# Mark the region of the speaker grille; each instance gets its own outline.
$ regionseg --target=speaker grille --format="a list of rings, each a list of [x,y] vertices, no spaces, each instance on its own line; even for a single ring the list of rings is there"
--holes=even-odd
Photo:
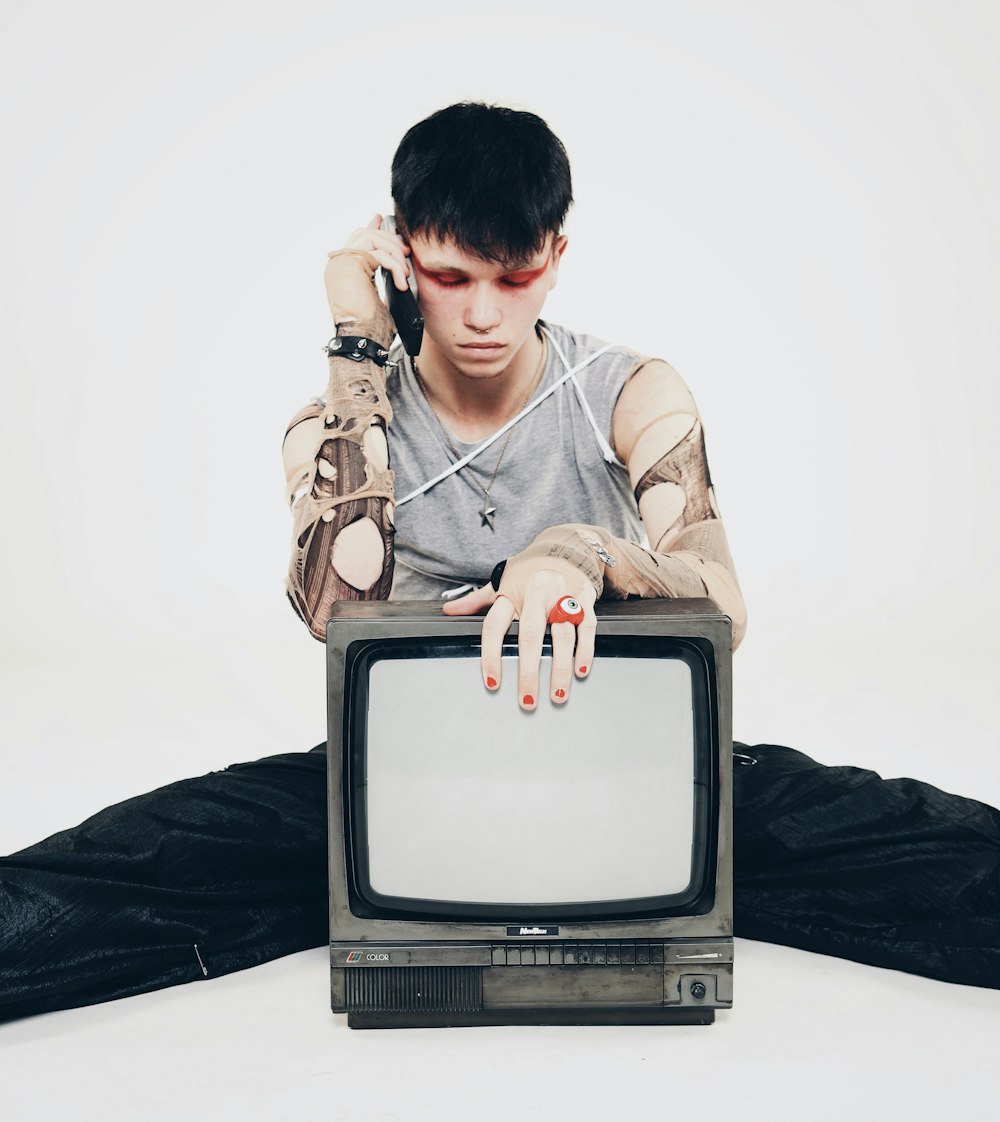
[[[415,966],[411,967],[356,967],[345,970],[347,1012],[475,1012],[482,1009],[482,967],[429,967]]]

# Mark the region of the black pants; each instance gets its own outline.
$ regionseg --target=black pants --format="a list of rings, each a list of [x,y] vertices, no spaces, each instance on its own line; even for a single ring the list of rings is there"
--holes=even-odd
[[[310,752],[279,755],[170,785],[102,811],[76,827],[0,861],[0,1019],[99,1002],[233,971],[327,942],[325,750],[322,745]],[[872,772],[852,767],[826,767],[785,746],[736,747],[750,762],[735,765],[735,934],[966,984],[1000,988],[1000,811],[909,779],[883,780]]]

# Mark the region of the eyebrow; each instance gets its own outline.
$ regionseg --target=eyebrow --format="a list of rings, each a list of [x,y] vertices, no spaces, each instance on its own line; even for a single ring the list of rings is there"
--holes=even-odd
[[[528,271],[541,268],[548,264],[550,253],[540,265],[533,265],[530,259],[525,259],[505,265],[505,272],[510,273],[521,271]]]
[[[432,272],[450,273],[464,276],[468,275],[464,270],[448,263],[436,261],[420,261],[411,251],[411,255],[416,262],[417,266],[425,271]],[[544,268],[548,263],[551,256],[551,250],[544,261],[539,265],[532,267],[531,258],[502,264],[504,271],[504,275],[524,271],[537,271]]]
[[[411,256],[413,256],[419,266],[427,271],[431,271],[455,273],[462,273],[463,270],[445,263],[434,261],[426,262],[415,258],[411,250]]]

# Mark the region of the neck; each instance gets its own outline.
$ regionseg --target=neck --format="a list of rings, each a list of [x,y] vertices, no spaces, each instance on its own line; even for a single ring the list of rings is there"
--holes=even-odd
[[[450,362],[427,336],[417,363],[424,392],[431,406],[447,429],[464,442],[474,442],[488,437],[520,411],[540,380],[546,344],[537,327],[506,367],[495,373],[466,372]]]

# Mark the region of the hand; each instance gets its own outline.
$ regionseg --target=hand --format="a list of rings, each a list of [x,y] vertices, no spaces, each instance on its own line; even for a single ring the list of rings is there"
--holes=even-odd
[[[333,320],[339,330],[342,325],[350,329],[339,333],[367,335],[387,347],[395,333],[394,323],[374,284],[374,273],[381,263],[392,269],[394,282],[405,287],[407,264],[405,258],[410,251],[401,238],[380,229],[382,217],[376,214],[367,227],[355,230],[342,250],[331,251],[324,274],[324,281]]]
[[[482,631],[482,674],[487,688],[493,690],[500,686],[503,640],[513,619],[518,618],[518,694],[520,706],[527,711],[536,708],[538,702],[540,660],[546,625],[550,611],[563,596],[572,596],[584,609],[584,619],[577,628],[568,622],[551,625],[552,661],[549,695],[554,704],[563,704],[567,700],[573,676],[586,677],[592,665],[596,632],[595,589],[586,577],[570,562],[557,558],[519,558],[515,556],[508,561],[497,593],[490,584],[444,605],[445,615],[475,614],[488,608]]]
[[[410,248],[398,234],[382,229],[383,216],[377,213],[366,226],[355,230],[348,239],[343,248],[360,250],[370,253],[380,266],[391,272],[396,287],[401,291],[407,290],[410,267],[406,259],[411,253]]]

